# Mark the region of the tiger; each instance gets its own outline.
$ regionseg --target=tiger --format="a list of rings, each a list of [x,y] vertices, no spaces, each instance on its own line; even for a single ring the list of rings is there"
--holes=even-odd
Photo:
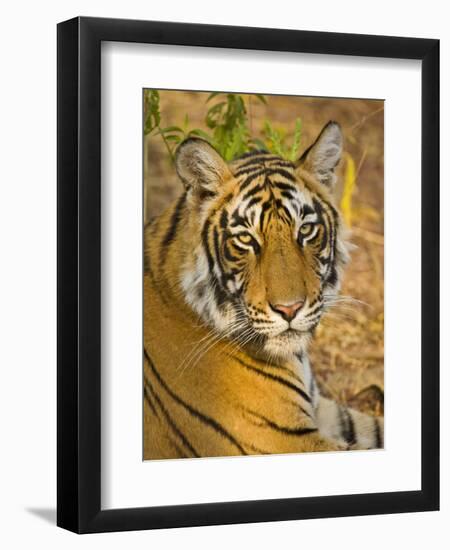
[[[384,420],[347,407],[321,395],[308,358],[308,347],[322,316],[338,296],[343,270],[349,259],[348,237],[334,198],[337,178],[336,169],[343,152],[343,133],[338,122],[329,121],[312,144],[295,163],[263,150],[252,151],[228,164],[209,142],[197,137],[188,138],[177,147],[174,167],[185,190],[167,209],[146,225],[144,232],[144,315],[143,388],[144,460],[159,459],[294,453],[384,448]]]

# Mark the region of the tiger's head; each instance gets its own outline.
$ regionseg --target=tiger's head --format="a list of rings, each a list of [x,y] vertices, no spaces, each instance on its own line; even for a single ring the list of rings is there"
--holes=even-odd
[[[176,160],[177,171],[186,188],[187,221],[183,231],[188,249],[182,260],[180,283],[187,302],[209,326],[222,335],[235,340],[243,346],[251,346],[267,357],[275,359],[287,358],[304,350],[327,305],[338,292],[341,269],[348,257],[340,217],[332,198],[336,178],[334,170],[341,157],[343,140],[340,125],[330,121],[322,130],[314,144],[306,150],[297,163],[292,163],[267,152],[255,151],[228,165],[206,141],[197,138],[185,140],[177,149]]]

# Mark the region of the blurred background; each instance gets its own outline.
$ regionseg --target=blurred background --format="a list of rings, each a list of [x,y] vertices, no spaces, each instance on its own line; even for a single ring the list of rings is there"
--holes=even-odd
[[[331,119],[341,123],[345,139],[345,154],[338,168],[337,203],[350,230],[350,240],[354,247],[351,253],[351,260],[345,271],[341,293],[356,300],[341,305],[325,315],[316,332],[311,348],[311,361],[323,394],[365,412],[377,415],[383,414],[384,378],[384,104],[382,100],[348,99],[236,94],[212,94],[205,92],[144,90],[144,203],[145,221],[149,221],[163,211],[183,190],[173,165],[173,154],[179,141],[190,135],[208,138],[226,159],[230,160],[251,147],[265,147],[292,160],[297,158],[314,140],[324,125]]]

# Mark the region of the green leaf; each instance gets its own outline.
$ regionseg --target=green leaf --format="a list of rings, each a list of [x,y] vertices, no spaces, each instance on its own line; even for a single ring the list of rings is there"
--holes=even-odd
[[[160,133],[165,134],[165,133],[174,132],[184,133],[184,132],[180,127],[176,126],[168,126],[170,127],[162,128],[160,129]]]
[[[220,102],[212,106],[208,111],[208,113],[220,113],[227,104],[226,102]]]
[[[263,103],[265,105],[267,105],[267,101],[264,95],[258,94],[254,94],[257,99]]]
[[[154,128],[149,120],[146,120],[144,124],[144,133],[145,135],[149,135],[154,129]]]
[[[172,135],[174,134],[165,136],[165,139],[168,141],[172,141],[178,143],[181,141],[181,137],[177,135]]]
[[[176,145],[188,136],[197,136],[211,143],[228,162],[255,148],[269,151],[283,158],[293,161],[298,159],[302,132],[301,118],[296,119],[291,144],[286,144],[287,127],[274,127],[271,121],[266,119],[263,126],[261,140],[250,135],[246,100],[252,97],[234,93],[212,92],[207,98],[206,103],[219,96],[222,100],[210,106],[205,115],[205,123],[210,132],[197,128],[189,130],[189,113],[184,115],[182,124],[161,128],[160,96],[158,90],[144,90],[144,135],[159,135],[164,141],[169,157],[173,162],[173,152]],[[253,94],[257,100],[267,106],[267,98],[261,94]]]
[[[298,160],[301,139],[302,129],[302,123],[300,118],[297,118],[295,122],[295,128],[293,141],[290,152],[289,156],[289,160],[294,161]]]
[[[189,130],[188,136],[192,136],[191,135],[200,137],[208,141],[211,141],[212,139],[210,135],[206,132],[200,129],[194,129],[190,131]]]
[[[266,150],[268,149],[267,145],[260,139],[256,138],[254,138],[253,137],[252,142],[256,149]]]
[[[223,93],[221,92],[215,92],[211,93],[208,97],[206,101],[206,103],[208,102],[215,97]]]
[[[145,117],[144,132],[146,135],[152,132],[155,128],[159,126],[161,117],[159,104],[160,98],[158,90],[144,90],[144,109]]]
[[[227,102],[219,102],[209,108],[208,113],[214,113],[221,112],[223,109],[227,104]]]
[[[278,131],[273,128],[269,120],[265,120],[264,127],[264,131],[269,140],[268,146],[270,151],[276,154],[281,157],[284,157],[284,153],[283,150],[281,137]]]

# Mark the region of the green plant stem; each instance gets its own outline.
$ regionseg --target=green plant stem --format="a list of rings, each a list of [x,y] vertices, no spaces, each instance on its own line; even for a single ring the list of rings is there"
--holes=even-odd
[[[157,127],[165,145],[170,157],[172,163],[176,162],[175,161],[174,156],[166,139],[164,134],[161,130],[161,127],[159,126]]]

